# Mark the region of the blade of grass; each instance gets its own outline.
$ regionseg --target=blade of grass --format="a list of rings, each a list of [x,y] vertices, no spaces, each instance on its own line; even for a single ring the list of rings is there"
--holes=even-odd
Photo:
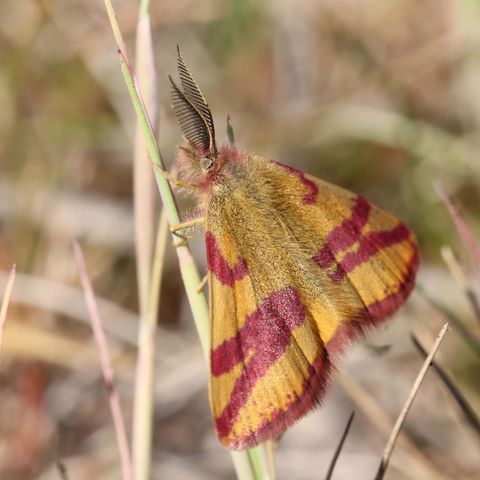
[[[456,386],[442,367],[434,360],[432,360],[431,365],[434,370],[442,380],[452,396],[458,404],[469,423],[476,432],[480,435],[480,419],[461,392]],[[411,338],[414,345],[424,358],[426,358],[428,354],[423,346],[414,334],[411,334]]]
[[[16,273],[16,269],[15,264],[11,269],[5,290],[0,311],[0,351],[1,353],[2,340],[6,322],[8,308],[15,279]]]
[[[442,328],[413,385],[409,395],[401,411],[393,428],[384,450],[380,464],[374,480],[382,480],[387,469],[392,452],[396,441],[410,408],[423,381],[433,358],[439,347],[448,329],[448,322]]]
[[[331,461],[324,480],[331,480],[336,463],[343,447],[345,441],[350,429],[355,413],[353,410],[348,420],[345,428],[339,443],[335,451]]]
[[[122,469],[122,476],[124,480],[133,480],[133,472],[124,419],[121,409],[119,396],[115,386],[114,375],[112,367],[107,343],[103,328],[101,319],[93,290],[86,267],[83,254],[79,242],[73,242],[74,255],[84,292],[85,299],[90,315],[92,327],[99,351],[103,376],[109,397],[110,407],[113,419],[121,461]]]
[[[166,178],[164,164],[152,127],[139,92],[116,17],[111,0],[104,0],[104,2],[118,49],[121,71],[128,90],[137,116],[137,120],[144,135],[148,152],[154,168],[155,177],[168,220],[170,226],[180,223],[180,218],[171,187]],[[196,326],[206,361],[209,359],[209,319],[208,306],[205,295],[197,290],[201,280],[189,248],[187,241],[176,247],[181,274]],[[246,467],[251,463],[234,461],[238,478],[243,480],[251,477],[256,473]],[[248,451],[231,452],[233,457],[238,458],[244,455],[248,457]],[[261,471],[270,467],[256,469]],[[236,468],[241,463],[242,469]],[[264,445],[256,448],[264,449]]]

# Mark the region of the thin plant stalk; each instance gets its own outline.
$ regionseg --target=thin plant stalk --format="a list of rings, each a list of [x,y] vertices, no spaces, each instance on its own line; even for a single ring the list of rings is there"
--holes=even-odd
[[[155,177],[167,218],[170,226],[180,223],[180,218],[171,187],[166,177],[164,162],[157,143],[152,126],[145,109],[130,63],[111,0],[104,0],[104,2],[118,49],[121,71],[128,90],[137,116],[137,120],[143,132],[149,156],[153,165]],[[207,300],[204,294],[197,289],[201,279],[187,242],[181,242],[176,249],[182,278],[190,305],[205,358],[208,363],[209,355],[209,316]],[[243,456],[248,457],[248,451],[231,452],[236,459],[234,463],[238,478],[242,480],[251,478],[258,479],[263,478],[256,475],[254,470],[248,468],[249,461],[239,463],[238,459]],[[257,471],[263,471],[265,468],[258,468]],[[266,448],[260,445],[260,449]],[[241,464],[241,468],[237,467]]]
[[[355,413],[353,410],[348,420],[341,438],[339,443],[335,451],[331,461],[324,480],[331,480],[335,466],[344,444],[352,423]]]
[[[16,272],[16,266],[14,265],[11,270],[8,278],[4,294],[0,311],[0,352],[1,350],[2,342],[3,338],[3,334],[5,327],[7,315],[8,308],[10,301],[12,291],[15,280]]]
[[[114,374],[112,366],[107,342],[98,308],[93,290],[88,274],[83,254],[79,243],[75,241],[73,244],[74,254],[82,285],[84,292],[85,299],[90,316],[93,333],[99,350],[102,370],[109,398],[111,412],[112,414],[121,461],[123,480],[134,480],[133,470],[124,419],[121,408],[119,396],[115,385]]]
[[[158,227],[156,247],[154,253],[155,262],[159,265],[155,273],[151,273],[152,255],[154,244],[155,212],[156,195],[154,177],[142,129],[137,120],[136,124],[133,168],[134,180],[134,203],[135,249],[140,317],[138,337],[138,347],[133,414],[132,437],[132,454],[133,466],[137,480],[148,480],[151,476],[151,455],[152,449],[155,370],[155,355],[156,325],[162,269],[168,230],[165,216]],[[143,93],[147,111],[152,121],[152,130],[157,131],[158,117],[156,80],[148,2],[143,2],[139,14],[136,42],[136,70],[139,87]],[[154,284],[158,289],[150,288]]]
[[[135,380],[135,392],[134,415],[132,448],[136,479],[150,479],[154,403],[155,367],[155,346],[157,326],[157,318],[162,277],[162,273],[169,230],[166,215],[162,212],[156,239],[154,260],[149,287],[147,311],[142,315],[139,332],[138,345],[139,349],[137,361],[137,370]]]
[[[425,360],[423,365],[415,381],[404,405],[393,428],[384,450],[379,468],[375,477],[375,480],[382,480],[387,469],[392,452],[401,429],[412,404],[416,396],[434,357],[448,329],[448,322],[442,328],[429,354]]]
[[[135,136],[134,156],[133,165],[134,187],[133,191],[135,230],[135,245],[137,276],[140,305],[140,312],[146,312],[147,308],[152,255],[155,233],[155,209],[156,195],[154,178],[150,160],[141,128],[137,121]],[[140,15],[137,26],[136,49],[136,77],[144,99],[145,107],[152,122],[152,127],[155,132],[158,128],[158,115],[155,66],[154,61],[150,22],[148,11]]]

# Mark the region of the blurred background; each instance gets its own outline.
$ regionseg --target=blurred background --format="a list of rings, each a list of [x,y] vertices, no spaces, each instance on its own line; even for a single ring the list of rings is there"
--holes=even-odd
[[[176,75],[176,44],[180,44],[185,59],[208,100],[216,121],[217,141],[224,141],[226,115],[231,114],[238,146],[288,164],[359,193],[400,217],[418,236],[423,256],[419,284],[458,317],[470,337],[470,344],[452,327],[437,358],[474,410],[480,412],[479,324],[469,303],[442,260],[440,247],[450,244],[476,289],[478,275],[431,181],[439,178],[457,199],[474,234],[480,239],[480,3],[473,0],[315,0],[202,0],[152,1],[151,14],[158,90],[159,144],[169,167],[182,134],[171,111],[167,74]],[[74,238],[80,239],[105,324],[128,429],[131,425],[139,303],[135,264],[132,166],[135,117],[119,68],[115,46],[102,1],[58,0],[4,0],[0,1],[0,289],[3,293],[9,268],[16,262],[17,272],[0,361],[0,479],[59,479],[56,462],[64,462],[70,479],[120,479],[120,465],[108,401],[71,246]],[[390,427],[405,399],[423,360],[409,338],[412,330],[428,349],[446,318],[421,295],[416,292],[389,326],[349,350],[322,408],[299,422],[282,437],[275,456],[280,479],[322,479],[352,409],[357,413],[336,469],[335,479],[373,479]],[[206,387],[207,373],[182,283],[173,246],[168,245],[162,286],[156,359],[155,413],[152,479],[234,479],[231,459],[213,434]],[[386,479],[480,479],[480,437],[432,370],[422,387],[404,427],[406,438],[395,450]],[[137,1],[115,1],[119,21],[133,57],[138,7]],[[191,244],[201,272],[206,271],[201,229]],[[178,195],[182,212],[196,209],[190,198]]]

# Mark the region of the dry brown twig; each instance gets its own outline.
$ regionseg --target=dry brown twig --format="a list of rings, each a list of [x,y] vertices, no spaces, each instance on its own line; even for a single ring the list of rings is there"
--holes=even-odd
[[[73,246],[75,258],[85,296],[85,300],[89,311],[94,336],[98,346],[103,374],[109,398],[111,411],[115,428],[117,441],[121,460],[123,480],[133,480],[133,471],[129,447],[123,415],[121,409],[119,396],[115,386],[114,375],[111,363],[108,346],[103,328],[101,319],[93,290],[88,274],[83,254],[80,246],[78,242],[74,241]]]
[[[434,356],[438,349],[448,329],[448,323],[445,323],[440,332],[415,381],[404,405],[393,428],[384,450],[380,464],[374,480],[382,480],[386,471],[396,441],[410,408],[423,381]]]

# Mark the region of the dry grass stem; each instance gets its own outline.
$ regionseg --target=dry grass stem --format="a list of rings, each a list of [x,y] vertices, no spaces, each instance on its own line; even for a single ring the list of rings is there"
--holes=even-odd
[[[135,251],[138,292],[140,307],[140,322],[138,338],[138,355],[136,372],[132,440],[132,449],[134,468],[137,480],[148,480],[151,476],[151,459],[154,401],[156,332],[159,289],[167,236],[167,225],[164,213],[158,232],[154,259],[161,264],[155,275],[159,278],[153,278],[151,265],[153,257],[155,236],[155,213],[156,195],[153,171],[141,125],[137,120],[135,134],[134,161],[134,187]],[[144,107],[152,123],[152,131],[158,131],[158,106],[157,85],[148,4],[143,3],[140,8],[136,40],[136,74],[139,90],[143,93]],[[155,284],[155,289],[151,288],[151,283]]]
[[[361,412],[369,421],[372,426],[384,437],[387,439],[394,425],[393,421],[376,399],[371,393],[352,377],[345,372],[341,372],[337,377],[337,382],[356,406],[356,410]],[[443,480],[443,475],[435,469],[429,460],[404,432],[400,432],[397,442],[400,448],[398,452],[402,458],[402,462],[409,465],[410,472],[420,478],[427,478],[433,480]]]
[[[379,480],[383,479],[385,473],[398,436],[411,406],[430,366],[431,362],[441,343],[448,329],[448,322],[442,328],[434,344],[421,369],[413,385],[409,395],[399,415],[392,431],[385,447],[380,465],[376,475],[375,480]]]
[[[84,291],[85,299],[90,315],[93,333],[99,350],[102,370],[109,398],[111,411],[115,428],[117,441],[121,460],[122,470],[122,475],[124,480],[133,480],[133,472],[124,419],[121,409],[119,396],[115,387],[114,374],[111,364],[108,346],[98,308],[86,267],[83,254],[79,243],[75,241],[73,244],[74,254],[82,285]]]
[[[4,293],[3,297],[2,304],[0,311],[0,353],[1,351],[3,337],[6,321],[8,308],[10,301],[12,291],[15,280],[16,273],[16,269],[15,264],[11,270]]]
[[[168,224],[164,211],[161,216],[156,239],[154,260],[149,287],[147,309],[142,316],[139,334],[139,348],[135,384],[135,396],[133,434],[133,449],[135,465],[135,470],[138,479],[150,479],[150,471],[152,436],[154,412],[155,370],[155,360],[157,321],[163,267],[168,236]]]
[[[336,463],[343,447],[345,441],[350,429],[355,413],[353,410],[348,420],[341,438],[332,458],[328,469],[324,480],[331,480]]]
[[[134,172],[134,186],[133,190],[135,231],[135,252],[138,288],[140,303],[140,312],[147,311],[150,274],[153,253],[155,232],[155,211],[156,195],[153,171],[142,130],[137,121],[136,125],[133,168]],[[136,48],[136,72],[139,88],[143,96],[145,107],[152,124],[153,132],[158,130],[158,98],[156,86],[156,78],[149,15],[140,16],[137,27]]]

